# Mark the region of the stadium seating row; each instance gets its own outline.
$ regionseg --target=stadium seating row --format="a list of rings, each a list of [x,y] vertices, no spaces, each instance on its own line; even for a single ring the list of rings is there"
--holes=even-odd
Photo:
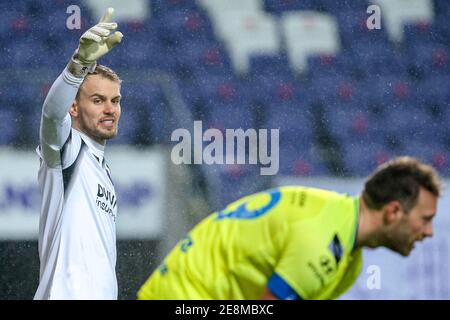
[[[313,0],[218,1],[152,0],[132,18],[124,16],[119,29],[128,36],[115,53],[101,61],[126,74],[136,71],[144,72],[157,71],[171,75],[195,119],[202,120],[207,127],[226,128],[279,128],[282,141],[280,148],[280,175],[327,175],[331,174],[364,175],[391,156],[405,153],[418,156],[432,163],[445,175],[449,175],[450,135],[447,123],[450,119],[448,85],[450,74],[448,56],[450,45],[450,2],[444,0],[418,1],[413,7],[423,9],[419,20],[397,16],[408,12],[385,7],[402,1],[349,1]],[[65,22],[70,1],[60,0],[52,2],[28,1],[0,3],[0,9],[6,13],[0,23],[0,65],[4,71],[12,68],[26,76],[2,79],[0,122],[16,124],[4,128],[0,137],[0,145],[35,146],[38,129],[40,108],[51,81],[65,64],[66,58],[71,55],[84,27],[98,17],[95,5],[88,11],[83,7],[82,30],[66,30]],[[123,112],[119,138],[112,143],[148,145],[158,143],[169,144],[171,131],[179,126],[169,112],[167,96],[159,86],[136,79],[123,84]],[[250,191],[259,170],[253,166],[230,166],[218,167],[225,188],[237,191]],[[369,31],[365,25],[368,5],[378,3],[384,12],[390,12],[381,30]],[[327,38],[328,51],[313,51],[314,40]],[[44,70],[48,76],[33,81],[26,78],[27,72]],[[237,2],[241,13],[235,16],[236,6]]]

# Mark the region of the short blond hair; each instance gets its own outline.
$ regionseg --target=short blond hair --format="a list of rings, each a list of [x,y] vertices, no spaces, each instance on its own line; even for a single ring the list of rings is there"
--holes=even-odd
[[[122,81],[116,72],[114,71],[110,68],[103,65],[96,65],[96,67],[94,71],[90,73],[87,74],[79,88],[79,89],[76,96],[76,100],[78,100],[80,91],[84,83],[89,76],[95,75],[99,75],[114,82],[116,82],[120,85]]]

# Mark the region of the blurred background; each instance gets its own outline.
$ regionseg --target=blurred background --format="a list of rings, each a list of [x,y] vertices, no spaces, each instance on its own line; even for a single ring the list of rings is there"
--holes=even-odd
[[[450,1],[444,0],[189,0],[66,1],[0,0],[0,190],[0,299],[32,299],[40,277],[37,244],[40,197],[37,184],[38,156],[33,152],[37,145],[41,108],[47,92],[72,55],[83,32],[97,22],[108,5],[115,8],[115,18],[124,37],[123,42],[99,62],[114,69],[122,77],[122,114],[118,138],[109,142],[106,155],[116,181],[118,197],[118,257],[119,299],[134,299],[138,289],[168,251],[192,226],[209,213],[244,195],[282,184],[310,185],[357,195],[362,188],[363,178],[379,165],[397,155],[415,156],[434,166],[446,179],[449,175],[450,135],[450,90]],[[435,223],[435,237],[420,245],[407,260],[382,249],[366,252],[365,265],[357,284],[343,299],[450,299],[449,239],[450,218],[446,212],[450,201],[445,191]],[[172,147],[171,134],[177,127],[193,131],[194,120],[202,120],[203,129],[280,129],[279,172],[272,176],[261,176],[259,165],[174,165],[170,157]],[[370,286],[371,266],[380,267],[380,286]],[[376,17],[378,11],[380,28],[368,28]],[[78,11],[81,19],[78,29],[73,22]]]

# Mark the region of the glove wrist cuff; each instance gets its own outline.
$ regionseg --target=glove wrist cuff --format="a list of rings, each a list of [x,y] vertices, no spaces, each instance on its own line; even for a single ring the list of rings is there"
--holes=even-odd
[[[92,73],[94,72],[97,65],[95,61],[91,63],[84,63],[77,59],[76,55],[74,55],[69,62],[67,66],[67,68],[72,75],[79,78],[84,78],[88,73]]]

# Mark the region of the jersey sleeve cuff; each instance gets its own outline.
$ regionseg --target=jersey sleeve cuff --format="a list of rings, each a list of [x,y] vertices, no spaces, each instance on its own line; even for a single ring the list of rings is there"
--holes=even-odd
[[[74,87],[79,88],[84,79],[84,75],[83,77],[77,77],[72,74],[69,69],[69,65],[68,67],[67,65],[62,74],[64,82]]]
[[[276,273],[274,273],[271,277],[268,282],[268,287],[274,296],[275,295],[278,299],[283,300],[303,300],[287,282]]]

